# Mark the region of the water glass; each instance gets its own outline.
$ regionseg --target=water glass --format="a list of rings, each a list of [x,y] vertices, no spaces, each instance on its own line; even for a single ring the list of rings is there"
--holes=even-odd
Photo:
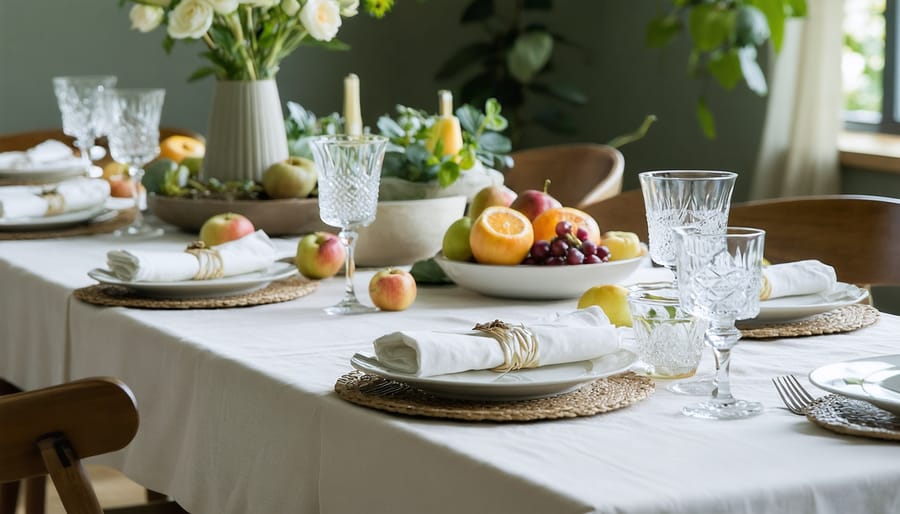
[[[163,229],[146,225],[141,213],[140,186],[143,173],[143,165],[154,159],[159,153],[159,125],[165,93],[165,89],[113,89],[104,94],[104,103],[109,115],[108,138],[110,152],[113,159],[126,165],[132,184],[132,192],[135,204],[135,218],[131,225],[113,233],[117,237],[153,237],[163,234]]]
[[[762,263],[765,233],[762,229],[730,227],[722,234],[705,234],[694,228],[678,228],[674,230],[677,249],[678,290],[682,307],[688,312],[710,321],[706,334],[706,342],[715,351],[717,372],[710,399],[683,407],[683,414],[710,419],[734,419],[752,416],[763,412],[761,403],[736,399],[731,392],[729,376],[732,349],[741,337],[741,333],[735,326],[736,320],[754,318],[759,313],[759,297],[762,284]]]
[[[102,108],[102,97],[103,93],[116,85],[117,77],[108,75],[101,76],[69,76],[53,77],[53,83],[54,91],[61,114],[64,133],[75,138],[75,144],[80,152],[80,156],[86,171],[90,171],[93,166],[91,159],[91,150],[97,137],[105,134],[104,130],[106,114]]]
[[[360,303],[356,296],[353,283],[354,261],[354,251],[359,229],[368,225],[375,219],[378,197],[382,163],[387,143],[387,137],[365,134],[356,136],[338,135],[319,136],[311,140],[311,146],[319,173],[318,180],[318,198],[320,217],[326,224],[340,228],[339,237],[346,250],[345,271],[346,281],[344,298],[337,304],[324,310],[329,314],[350,314],[370,312],[378,309]]]
[[[637,352],[649,376],[660,379],[677,379],[690,377],[695,373],[700,361],[707,322],[704,318],[694,316],[681,307],[678,296],[678,292],[670,282],[637,284],[629,289],[628,302],[633,322],[633,329]]]

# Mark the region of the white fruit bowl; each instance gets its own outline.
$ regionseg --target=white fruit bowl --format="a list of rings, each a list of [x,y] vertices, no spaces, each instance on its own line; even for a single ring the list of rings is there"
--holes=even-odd
[[[491,265],[449,260],[439,254],[434,259],[448,277],[461,287],[489,296],[535,300],[545,300],[575,298],[579,297],[590,288],[597,285],[621,283],[640,267],[646,256],[625,260],[594,264],[551,266],[531,266],[521,265],[511,266]]]

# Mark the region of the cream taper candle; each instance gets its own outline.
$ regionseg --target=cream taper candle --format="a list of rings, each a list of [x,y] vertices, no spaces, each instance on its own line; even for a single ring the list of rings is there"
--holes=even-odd
[[[344,80],[344,104],[345,134],[351,136],[358,136],[362,134],[362,122],[359,90],[360,92],[358,75],[350,73]]]

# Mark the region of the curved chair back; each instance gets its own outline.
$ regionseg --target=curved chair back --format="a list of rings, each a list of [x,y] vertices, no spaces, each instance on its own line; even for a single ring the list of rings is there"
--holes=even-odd
[[[641,241],[648,242],[648,232],[644,200],[641,189],[633,189],[583,207],[583,210],[595,218],[602,231],[615,230],[633,232],[637,234]]]
[[[546,179],[551,179],[550,194],[564,205],[579,208],[615,195],[621,191],[624,166],[624,156],[616,149],[605,145],[595,144],[566,144],[528,149],[512,153],[514,166],[505,172],[505,185],[517,193],[530,189],[542,190]]]

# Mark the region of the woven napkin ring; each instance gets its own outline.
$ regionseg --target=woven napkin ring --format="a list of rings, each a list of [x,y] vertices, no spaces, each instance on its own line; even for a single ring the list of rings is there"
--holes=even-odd
[[[772,289],[771,284],[767,277],[763,273],[762,280],[762,285],[760,293],[760,300],[767,300],[771,294]]]
[[[488,323],[476,324],[474,330],[483,332],[494,338],[500,346],[504,356],[504,363],[490,370],[496,372],[506,372],[526,368],[539,367],[538,352],[538,341],[536,336],[524,325],[513,326],[499,320]]]
[[[42,193],[41,197],[47,202],[47,209],[45,215],[49,216],[63,213],[65,206],[65,201],[63,196],[53,191]]]
[[[198,271],[193,278],[195,280],[204,280],[220,278],[224,277],[222,258],[218,251],[214,249],[206,248],[202,241],[195,241],[188,246],[185,251],[197,258],[199,265]]]

